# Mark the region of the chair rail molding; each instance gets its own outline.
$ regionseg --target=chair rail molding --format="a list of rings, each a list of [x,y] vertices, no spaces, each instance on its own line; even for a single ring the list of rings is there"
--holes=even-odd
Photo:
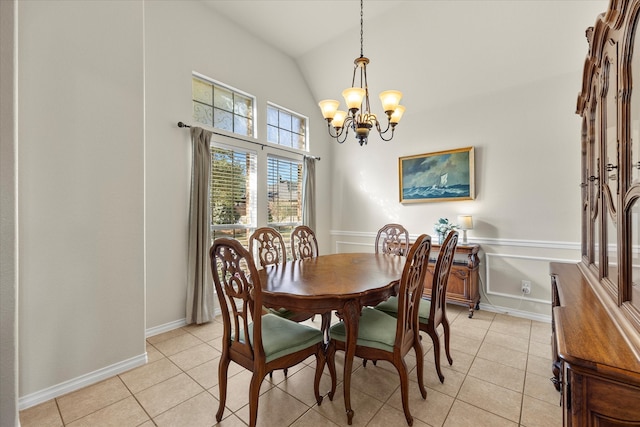
[[[469,244],[489,245],[498,246],[534,248],[572,250],[580,251],[581,247],[580,242],[570,242],[556,241],[536,240],[514,239],[483,237],[468,237]],[[369,238],[375,239],[376,232],[363,232],[339,230],[330,230],[330,235],[338,237]],[[340,241],[341,244],[346,244],[362,245],[361,243],[357,243],[344,241]],[[415,240],[419,234],[410,234],[410,239]],[[426,233],[431,235],[434,233]]]

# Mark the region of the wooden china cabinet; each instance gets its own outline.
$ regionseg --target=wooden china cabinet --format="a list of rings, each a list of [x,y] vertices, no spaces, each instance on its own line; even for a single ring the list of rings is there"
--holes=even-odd
[[[577,112],[582,118],[581,188],[582,256],[579,264],[551,263],[553,372],[557,387],[562,393],[564,426],[640,426],[640,30],[640,0],[611,0],[607,11],[597,17],[595,25],[586,30],[589,48],[584,67],[582,87],[578,97]]]

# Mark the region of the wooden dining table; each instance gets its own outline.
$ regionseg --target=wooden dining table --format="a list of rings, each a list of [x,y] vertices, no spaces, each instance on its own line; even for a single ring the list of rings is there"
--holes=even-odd
[[[322,328],[325,338],[325,345],[329,342],[330,313],[335,309],[344,322],[347,334],[344,366],[344,401],[348,424],[351,425],[354,414],[350,400],[350,387],[352,367],[356,346],[360,313],[362,306],[373,306],[396,294],[406,258],[402,256],[370,253],[344,253],[319,256],[303,260],[290,261],[266,267],[258,272],[262,285],[264,305],[275,308],[286,308],[293,311],[323,314]]]

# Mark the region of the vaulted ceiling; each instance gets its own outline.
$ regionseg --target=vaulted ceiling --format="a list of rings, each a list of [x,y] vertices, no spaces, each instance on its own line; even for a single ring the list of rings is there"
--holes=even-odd
[[[434,108],[443,103],[460,102],[466,97],[480,96],[485,92],[505,89],[563,74],[580,72],[587,50],[584,32],[607,7],[608,0],[424,0],[402,1],[365,0],[364,5],[364,55],[370,58],[369,79],[372,96],[385,89],[398,89],[405,93],[404,103],[408,108]],[[360,54],[360,2],[356,0],[203,0],[206,4],[256,37],[276,47],[296,61],[316,99],[339,98],[341,90],[350,85],[353,60]]]

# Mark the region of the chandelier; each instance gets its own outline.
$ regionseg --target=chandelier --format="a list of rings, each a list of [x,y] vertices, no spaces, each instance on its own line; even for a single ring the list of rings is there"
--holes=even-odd
[[[387,117],[387,127],[382,131],[382,127],[375,114],[371,113],[367,77],[367,66],[370,62],[368,58],[363,56],[363,0],[361,0],[360,27],[360,56],[354,60],[354,68],[351,88],[345,89],[342,93],[349,112],[339,110],[339,101],[329,99],[320,101],[319,105],[323,116],[326,119],[330,136],[342,144],[346,140],[350,127],[354,132],[360,146],[366,145],[370,130],[374,127],[384,141],[389,141],[393,138],[395,127],[399,122],[405,110],[405,106],[399,105],[402,95],[401,91],[391,90],[384,91],[379,95],[385,113]],[[359,86],[356,86],[356,79],[359,75]],[[385,138],[387,131],[391,131],[389,137]]]

